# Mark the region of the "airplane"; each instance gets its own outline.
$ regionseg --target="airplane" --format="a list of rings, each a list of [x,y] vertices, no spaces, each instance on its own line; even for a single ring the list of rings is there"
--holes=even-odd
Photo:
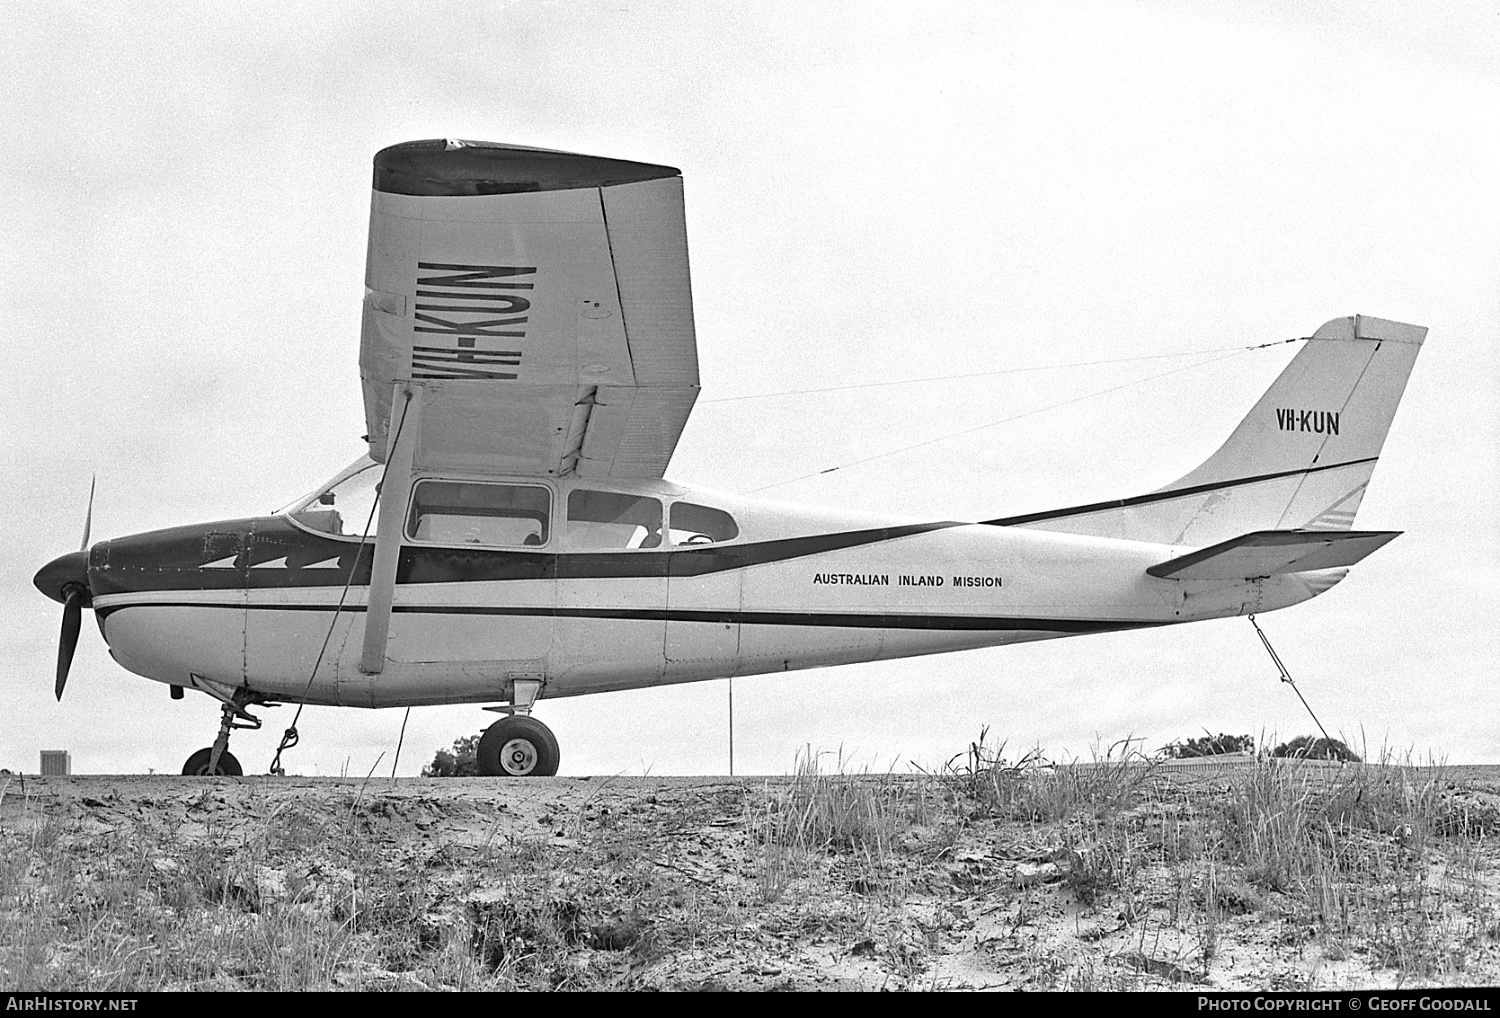
[[[192,525],[90,543],[43,566],[34,584],[64,607],[55,690],[60,701],[86,607],[91,607],[113,659],[129,671],[168,685],[175,700],[191,687],[222,702],[218,738],[186,761],[183,774],[242,774],[227,746],[232,729],[261,725],[248,708],[287,702],[372,708],[476,702],[502,714],[480,737],[477,766],[485,776],[548,776],[559,770],[559,743],[532,711],[540,699],[929,654],[1274,611],[1321,595],[1399,532],[1351,529],[1427,329],[1363,315],[1335,318],[1316,330],[1218,451],[1174,483],[1135,497],[980,521],[918,519],[782,504],[671,482],[663,476],[700,390],[680,171],[671,167],[504,144],[438,139],[397,144],[376,154],[359,361],[368,443],[359,460],[274,515]]]

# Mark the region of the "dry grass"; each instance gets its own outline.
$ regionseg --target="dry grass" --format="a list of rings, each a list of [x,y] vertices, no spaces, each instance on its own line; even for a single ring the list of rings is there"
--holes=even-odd
[[[841,759],[833,773],[822,773],[818,756],[808,752],[800,756],[790,781],[767,783],[761,796],[750,809],[748,818],[758,847],[758,880],[764,902],[776,902],[797,877],[811,875],[819,858],[839,860],[850,890],[862,895],[899,896],[905,889],[905,847],[908,833],[933,821],[937,795],[929,783],[912,781],[889,772],[873,774],[866,770],[853,775],[844,770]]]
[[[986,746],[987,730],[982,730],[978,741],[971,743],[966,753],[951,760],[939,777],[958,801],[1011,819],[1040,823],[1063,820],[1082,814],[1105,816],[1133,805],[1154,776],[1155,762],[1132,748],[1134,740],[1125,740],[1096,751],[1088,760],[1051,763],[1039,749],[1030,750],[1012,764],[1006,755],[1004,742],[996,750]]]
[[[1286,947],[1313,943],[1334,962],[1360,955],[1401,979],[1462,980],[1475,955],[1494,955],[1497,919],[1492,839],[1500,830],[1495,798],[1462,793],[1439,767],[1416,765],[1383,752],[1375,764],[1338,766],[1316,762],[1255,759],[1211,795],[1189,803],[1159,779],[1158,765],[1119,743],[1082,762],[1054,766],[1035,750],[1010,763],[1003,749],[987,750],[982,737],[940,777],[980,814],[1019,821],[1032,844],[1055,847],[1047,857],[1061,882],[1087,910],[1113,909],[1127,924],[1140,920],[1141,946],[1120,958],[1147,973],[1190,972],[1207,979],[1228,921],[1246,915],[1280,920]],[[1167,870],[1175,890],[1166,924],[1189,936],[1193,949],[1160,956],[1146,944],[1153,893]],[[1066,966],[1051,982],[1059,987],[1099,986],[1093,959],[1083,966]]]

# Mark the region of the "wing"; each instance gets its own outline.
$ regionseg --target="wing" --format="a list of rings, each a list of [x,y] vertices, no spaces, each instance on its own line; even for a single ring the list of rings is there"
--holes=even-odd
[[[423,401],[413,469],[550,476],[661,477],[699,391],[680,173],[674,168],[514,146],[437,139],[399,144],[376,154],[360,361],[371,457],[385,461],[394,384],[414,381]]]

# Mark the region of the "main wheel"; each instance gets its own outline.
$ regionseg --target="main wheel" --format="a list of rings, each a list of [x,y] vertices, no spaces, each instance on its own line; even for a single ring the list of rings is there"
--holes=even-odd
[[[183,766],[182,774],[188,776],[209,776],[209,765],[212,754],[212,748],[204,748],[191,755]],[[220,776],[242,776],[243,772],[240,763],[233,755],[226,751],[220,754],[217,770],[213,773]]]
[[[495,722],[483,734],[477,747],[477,767],[480,774],[486,776],[551,776],[556,774],[560,760],[560,751],[553,733],[540,721],[525,715],[514,715]]]

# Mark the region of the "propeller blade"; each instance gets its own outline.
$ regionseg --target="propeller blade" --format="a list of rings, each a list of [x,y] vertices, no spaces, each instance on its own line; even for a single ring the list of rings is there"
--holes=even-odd
[[[83,591],[75,587],[68,590],[65,602],[59,646],[55,693],[57,700],[61,699],[80,633],[82,607],[85,595]]]
[[[90,493],[83,536],[80,550],[85,552],[89,550],[89,540],[91,531],[92,513],[97,475],[95,474],[91,479],[91,484]]]

